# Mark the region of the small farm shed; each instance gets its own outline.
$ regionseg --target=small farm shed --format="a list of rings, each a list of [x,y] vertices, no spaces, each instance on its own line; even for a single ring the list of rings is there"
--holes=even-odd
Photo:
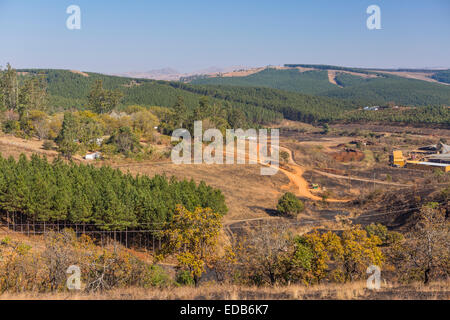
[[[86,154],[84,158],[87,160],[92,160],[101,159],[101,153],[99,152],[94,152],[96,153]]]

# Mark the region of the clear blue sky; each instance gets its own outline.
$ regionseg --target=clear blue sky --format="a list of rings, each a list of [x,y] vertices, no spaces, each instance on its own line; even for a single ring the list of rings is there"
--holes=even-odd
[[[5,66],[8,61],[16,68],[33,67],[60,68],[102,72],[144,71],[157,68],[172,67],[184,72],[214,66],[260,66],[290,63],[307,63],[373,67],[450,67],[450,0],[444,0],[340,0],[312,0],[308,1],[270,0],[208,0],[121,1],[79,0],[0,0],[0,65]],[[367,30],[366,25],[366,7],[375,3],[381,7],[381,30]],[[81,7],[81,30],[67,30],[66,25],[66,9],[71,3]]]

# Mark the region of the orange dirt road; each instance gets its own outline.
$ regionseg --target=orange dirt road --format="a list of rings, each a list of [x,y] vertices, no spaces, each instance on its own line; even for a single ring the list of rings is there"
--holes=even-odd
[[[310,191],[309,184],[303,177],[305,169],[297,164],[293,159],[292,151],[285,147],[280,147],[280,151],[285,151],[289,154],[289,158],[288,162],[290,166],[294,171],[293,173],[289,171],[281,168],[278,169],[287,175],[289,179],[298,189],[295,195],[306,198],[313,200],[322,200],[322,198],[318,196],[311,193]],[[350,201],[350,199],[327,199],[328,202],[346,202]]]
[[[309,184],[303,176],[304,172],[304,168],[295,163],[292,156],[292,152],[290,149],[283,147],[279,147],[279,151],[285,151],[289,153],[289,158],[288,163],[293,172],[282,168],[278,166],[261,164],[261,160],[258,156],[258,159],[251,159],[252,161],[256,161],[257,163],[277,169],[285,174],[288,178],[290,182],[287,186],[288,187],[292,186],[296,187],[295,194],[300,197],[305,198],[312,200],[322,200],[322,197],[315,195],[310,191]],[[350,199],[327,199],[326,202],[346,202],[350,201]],[[250,160],[249,156],[247,153],[245,156],[247,160]],[[259,143],[257,147],[259,154]],[[234,155],[237,156],[236,149]],[[228,154],[225,150],[223,154]]]

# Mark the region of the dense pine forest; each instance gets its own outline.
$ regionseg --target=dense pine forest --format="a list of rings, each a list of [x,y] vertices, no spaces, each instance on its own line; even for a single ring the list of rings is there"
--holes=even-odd
[[[385,109],[374,111],[357,110],[357,111],[350,112],[344,115],[343,121],[348,122],[366,122],[393,123],[401,124],[403,123],[421,125],[438,124],[444,127],[448,127],[450,123],[450,107],[439,107],[435,106],[433,107],[424,107],[409,109]]]
[[[442,70],[444,71],[439,71],[435,73],[432,77],[434,79],[438,81],[448,83],[450,84],[450,70]]]
[[[307,94],[317,94],[325,91],[334,89],[335,85],[331,84],[328,80],[327,71],[306,71],[301,73],[297,69],[279,70],[269,68],[245,77],[214,77],[199,79],[197,79],[191,82],[192,84],[209,85],[228,85],[235,86],[258,87],[265,87]]]
[[[277,112],[281,112],[284,118],[311,123],[323,121],[331,121],[340,117],[338,116],[347,110],[357,109],[357,105],[341,99],[335,99],[295,93],[276,89],[256,87],[222,86],[202,86],[177,83],[171,84],[189,91],[230,101],[233,105],[238,104],[242,104],[253,107],[253,106]]]
[[[341,99],[352,105],[383,105],[393,101],[401,106],[450,105],[450,87],[443,84],[433,83],[412,79],[407,79],[397,76],[352,68],[334,67],[332,69],[370,75],[370,79],[355,75],[336,72],[336,85],[329,82],[327,71],[332,66],[322,66],[300,65],[302,67],[309,68],[313,67],[318,70],[301,72],[296,69],[281,70],[270,68],[245,77],[213,77],[193,80],[191,84],[210,85],[221,85],[255,87],[265,87],[306,94],[313,94],[318,96]],[[445,82],[446,74],[444,70],[434,75]]]
[[[48,101],[49,111],[53,112],[67,110],[78,110],[89,109],[87,97],[92,87],[96,81],[101,80],[104,88],[110,90],[117,89],[121,91],[124,96],[117,108],[122,109],[129,105],[140,105],[148,107],[153,106],[172,107],[176,105],[181,97],[186,107],[191,110],[199,106],[199,101],[204,95],[199,93],[179,88],[173,83],[165,81],[159,81],[144,79],[136,79],[121,77],[104,75],[95,73],[86,73],[84,75],[66,70],[51,70],[23,69],[18,71],[20,80],[35,76],[43,76],[47,79],[48,85]],[[232,105],[243,112],[248,123],[253,125],[258,124],[270,123],[281,119],[283,115],[279,112],[261,108],[256,105],[249,105],[241,103],[236,103]],[[211,96],[210,103],[212,105],[230,107],[224,99],[215,98]]]
[[[360,77],[347,74],[338,74],[335,81],[344,88],[336,88],[323,94],[329,97],[348,99],[357,104],[362,105],[370,104],[375,105],[385,105],[391,101],[398,105],[410,106],[445,105],[450,105],[450,87],[443,84],[439,84],[413,79],[407,79],[395,76],[385,75],[381,78],[374,78],[364,79]]]
[[[22,214],[31,221],[42,222],[64,222],[80,224],[94,224],[104,230],[122,230],[132,227],[151,230],[170,220],[176,206],[181,204],[190,211],[198,207],[209,208],[222,215],[228,211],[221,190],[213,189],[202,182],[198,185],[193,181],[179,181],[157,175],[152,178],[144,175],[134,177],[119,170],[106,167],[97,168],[89,165],[78,165],[57,160],[53,164],[35,155],[28,161],[24,155],[17,161],[0,157],[0,214],[5,218],[7,214]]]

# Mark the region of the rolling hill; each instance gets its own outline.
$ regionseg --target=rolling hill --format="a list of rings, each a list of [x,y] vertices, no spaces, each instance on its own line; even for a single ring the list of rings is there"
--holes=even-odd
[[[111,76],[95,73],[83,73],[66,70],[42,69],[23,69],[17,71],[24,77],[36,74],[44,74],[48,82],[49,103],[51,110],[56,111],[71,109],[83,109],[87,107],[87,97],[92,86],[96,80],[102,80],[105,88],[110,89],[120,89],[124,94],[122,106],[137,104],[145,106],[156,106],[171,107],[176,104],[178,97],[182,97],[187,107],[192,109],[198,105],[200,99],[205,96],[209,97],[210,103],[230,107],[236,107],[243,110],[249,123],[258,124],[265,124],[280,120],[284,117],[311,122],[322,120],[330,120],[344,110],[355,109],[356,105],[347,101],[340,99],[309,95],[269,88],[259,87],[260,88],[241,86],[206,86],[186,84],[179,82],[174,82]]]
[[[253,87],[258,86],[279,89],[293,92],[316,95],[326,97],[345,99],[353,104],[362,105],[381,105],[390,102],[401,105],[410,106],[439,105],[450,105],[450,87],[444,83],[448,80],[448,71],[439,71],[424,77],[424,70],[416,70],[427,81],[405,76],[415,72],[411,70],[376,70],[315,65],[286,65],[285,68],[267,68],[259,72],[244,77],[222,77],[218,76],[194,79],[189,83],[204,85],[213,85],[244,86]]]
[[[317,70],[284,68],[282,69],[266,69],[248,76],[240,77],[198,79],[190,83],[112,76],[95,73],[52,69],[26,69],[18,70],[21,81],[25,77],[38,74],[44,75],[48,81],[49,108],[50,112],[72,109],[78,110],[88,108],[87,96],[96,80],[102,80],[105,88],[122,90],[124,97],[119,108],[135,104],[148,107],[153,106],[172,107],[177,103],[178,97],[182,97],[186,106],[192,110],[198,106],[201,98],[207,96],[210,104],[222,106],[226,108],[234,107],[242,110],[249,125],[256,126],[265,125],[285,119],[314,123],[336,121],[364,120],[373,121],[379,120],[386,121],[392,118],[375,114],[355,113],[363,104],[382,104],[391,101],[403,105],[431,106],[450,105],[450,86],[380,74],[372,72],[360,73],[353,70],[343,70],[333,75],[336,84],[330,83],[328,70]],[[418,116],[410,117],[407,110],[399,117],[395,117],[395,121],[420,122],[422,115],[426,114],[424,123],[435,123],[448,125],[450,117],[448,108],[441,106],[442,110],[427,108],[415,112]]]

